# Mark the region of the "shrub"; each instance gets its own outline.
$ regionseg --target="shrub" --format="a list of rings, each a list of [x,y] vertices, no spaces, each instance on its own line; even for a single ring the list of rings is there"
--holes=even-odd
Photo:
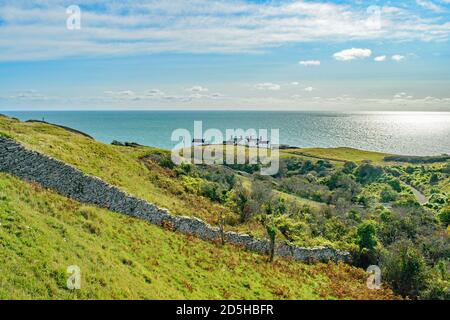
[[[380,194],[381,202],[386,203],[388,203],[396,200],[397,198],[397,194],[393,188],[389,186],[386,186],[386,188],[382,190]]]
[[[401,185],[399,180],[394,178],[393,178],[386,180],[387,184],[388,184],[397,192],[401,192],[402,190]]]
[[[353,172],[357,167],[357,165],[353,162],[347,162],[344,164],[343,171],[344,173],[349,174],[353,173]]]
[[[380,213],[380,217],[381,221],[384,221],[382,222],[387,223],[391,221],[392,219],[392,212],[386,209],[384,210]]]
[[[405,297],[418,297],[421,291],[426,288],[427,278],[427,274],[426,265],[424,259],[420,253],[410,241],[400,241],[390,247],[390,251],[383,254],[382,259],[382,266],[383,278],[389,283],[396,294],[399,294]]]
[[[186,163],[182,163],[182,164],[176,167],[175,166],[175,171],[178,176],[189,175],[193,173],[194,169],[192,164]]]
[[[434,185],[438,183],[439,181],[439,176],[435,173],[434,172],[430,178],[430,184]]]
[[[427,288],[421,293],[420,298],[430,300],[450,300],[450,274],[448,270],[448,264],[441,260],[430,270]]]
[[[275,223],[278,229],[283,235],[286,239],[290,241],[294,241],[302,235],[310,233],[309,232],[309,228],[307,224],[303,222],[299,221],[295,221],[289,218],[286,218],[286,216],[279,216],[275,221]]]
[[[366,220],[361,223],[357,228],[357,243],[361,249],[363,249],[374,250],[378,243],[376,235],[377,227],[377,226],[376,222],[368,220]]]
[[[218,202],[222,201],[221,200],[221,193],[219,189],[219,185],[215,183],[207,182],[209,183],[205,183],[201,184],[200,191],[202,196],[206,197],[213,201]]]
[[[347,215],[348,218],[359,223],[362,219],[361,218],[361,214],[357,211],[353,209],[349,211]]]
[[[374,166],[369,163],[363,163],[357,170],[357,181],[364,184],[373,182],[377,180],[383,173],[383,171],[381,167]]]
[[[450,225],[450,206],[448,206],[444,208],[440,211],[438,218],[439,216],[440,221],[446,226]]]

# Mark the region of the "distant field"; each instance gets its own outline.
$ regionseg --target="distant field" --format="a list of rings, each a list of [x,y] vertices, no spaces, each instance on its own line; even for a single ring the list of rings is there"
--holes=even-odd
[[[371,161],[375,163],[380,163],[384,162],[384,158],[389,155],[383,153],[367,151],[350,148],[305,148],[301,149],[282,150],[283,153],[287,153],[294,154],[323,159],[334,161],[346,162],[350,161],[358,163],[365,161]]]

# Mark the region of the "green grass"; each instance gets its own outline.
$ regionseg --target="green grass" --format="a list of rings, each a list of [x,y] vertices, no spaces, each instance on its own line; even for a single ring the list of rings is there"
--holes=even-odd
[[[2,117],[0,121],[0,132],[14,139],[29,148],[46,154],[72,165],[86,173],[96,176],[139,198],[152,202],[159,206],[170,209],[173,214],[196,216],[213,224],[217,218],[215,213],[219,211],[220,207],[204,198],[189,194],[184,191],[180,182],[167,175],[161,167],[157,166],[150,167],[140,159],[147,154],[165,151],[154,148],[146,147],[135,148],[121,147],[104,144],[54,126],[42,123],[25,123]]]
[[[309,265],[278,259],[273,263],[268,263],[265,257],[250,253],[235,247],[221,246],[165,230],[142,221],[75,202],[33,184],[28,184],[8,175],[0,173],[0,299],[232,299],[363,299],[392,298],[388,291],[370,291],[365,286],[366,276],[363,271],[346,265],[324,264]],[[69,265],[79,265],[82,275],[81,290],[71,291],[66,289],[66,270]]]
[[[361,150],[350,148],[304,148],[302,149],[283,150],[283,153],[288,153],[306,156],[316,158],[334,161],[343,162],[351,162],[360,163],[364,161],[371,161],[375,163],[383,163],[385,158],[388,154],[381,153]]]

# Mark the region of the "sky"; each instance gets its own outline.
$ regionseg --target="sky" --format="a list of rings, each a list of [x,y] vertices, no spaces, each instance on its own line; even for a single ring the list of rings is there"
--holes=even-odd
[[[110,1],[88,0],[0,0],[0,110],[121,110],[172,109],[245,110],[424,111],[450,111],[450,0],[367,1],[223,0],[134,0]]]

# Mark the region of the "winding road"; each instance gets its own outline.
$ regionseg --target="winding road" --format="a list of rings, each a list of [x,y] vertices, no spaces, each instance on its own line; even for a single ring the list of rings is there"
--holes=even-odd
[[[419,203],[422,205],[428,203],[428,200],[426,196],[418,190],[412,186],[408,184],[406,184],[411,190]]]

